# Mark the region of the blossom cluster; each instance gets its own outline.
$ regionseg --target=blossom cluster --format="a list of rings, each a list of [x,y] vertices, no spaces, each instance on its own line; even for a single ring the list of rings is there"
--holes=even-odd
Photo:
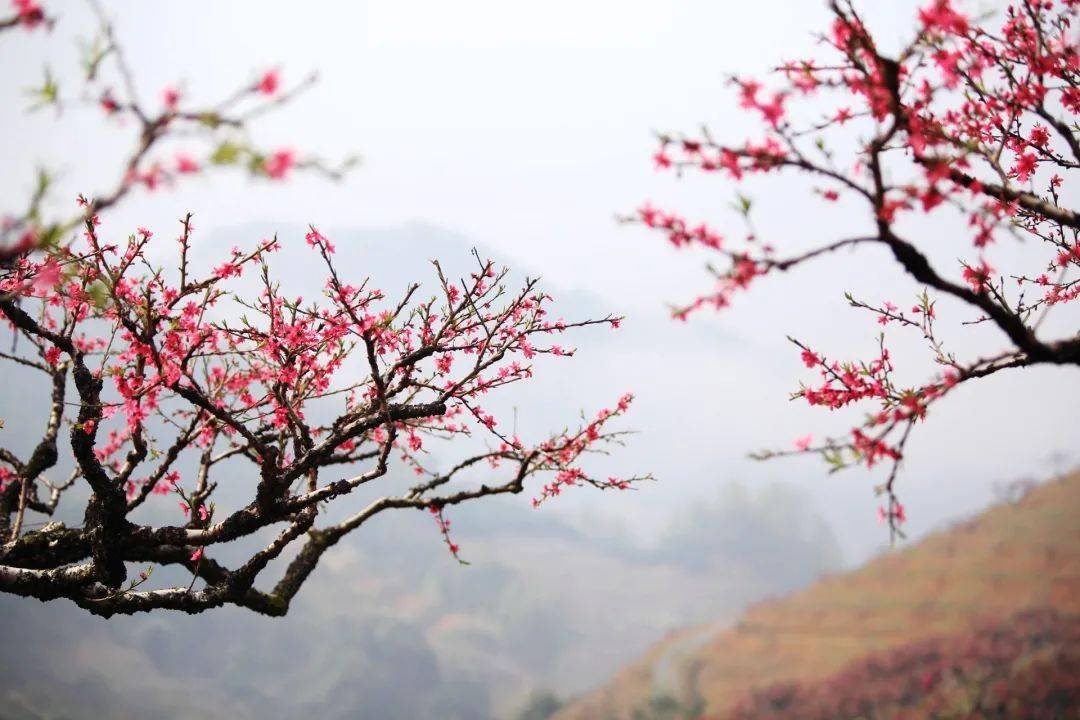
[[[1080,365],[1080,342],[1073,337],[1045,341],[1037,334],[1046,312],[1080,298],[1080,215],[1062,200],[1069,172],[1080,166],[1080,145],[1074,128],[1080,108],[1080,55],[1075,38],[1078,4],[1073,0],[1018,0],[1006,10],[997,29],[964,15],[951,0],[929,0],[916,15],[914,37],[894,56],[884,55],[851,1],[832,3],[832,25],[821,37],[822,57],[781,63],[773,84],[749,78],[732,78],[740,107],[760,119],[760,135],[739,143],[722,143],[706,128],[695,134],[661,133],[654,163],[661,172],[718,174],[739,185],[752,176],[793,170],[811,179],[814,193],[828,206],[841,201],[866,208],[867,232],[787,253],[760,238],[751,220],[752,200],[740,195],[735,207],[749,228],[743,239],[646,203],[629,220],[662,233],[675,248],[699,247],[722,260],[710,266],[716,286],[675,310],[681,320],[702,307],[724,308],[759,279],[850,248],[874,244],[886,247],[906,274],[925,289],[909,314],[887,300],[878,306],[847,296],[850,305],[872,311],[881,326],[901,326],[922,334],[940,370],[932,381],[905,389],[892,385],[892,362],[881,343],[881,356],[868,363],[827,363],[799,342],[807,366],[821,372],[823,385],[802,388],[796,395],[812,405],[838,410],[857,403],[878,405],[848,436],[816,443],[800,438],[794,451],[820,454],[834,469],[856,461],[870,467],[888,459],[893,469],[880,489],[890,497],[886,516],[893,530],[903,516],[892,486],[911,427],[956,384],[1008,368],[1040,363]],[[975,312],[967,323],[995,325],[1009,341],[1008,349],[990,357],[965,362],[947,351],[935,328],[934,300],[927,292],[950,296]],[[965,225],[970,253],[961,259],[954,275],[937,269],[918,241],[904,237],[911,220],[922,218]],[[1012,236],[1027,242],[1025,265],[1003,270],[990,257],[997,245]],[[757,454],[765,458],[792,453],[774,450]]]
[[[0,591],[46,600],[65,598],[99,616],[167,609],[196,613],[230,604],[268,615],[281,616],[327,550],[375,516],[393,510],[431,511],[448,551],[461,561],[447,514],[455,505],[537,486],[536,504],[574,484],[621,491],[650,476],[595,477],[592,457],[620,443],[623,432],[613,427],[629,408],[630,395],[576,428],[523,440],[497,417],[495,395],[532,378],[538,357],[572,358],[566,335],[591,326],[618,328],[619,316],[567,322],[553,314],[554,301],[533,278],[512,286],[508,271],[481,257],[463,278],[448,277],[435,261],[432,284],[413,283],[393,297],[366,279],[339,274],[335,241],[314,226],[301,238],[248,240],[206,266],[195,260],[192,214],[183,217],[173,246],[176,262],[161,264],[170,242],[144,226],[122,235],[101,220],[105,212],[145,191],[158,191],[217,168],[244,167],[253,177],[282,181],[305,169],[338,179],[351,163],[335,167],[291,149],[263,150],[248,137],[253,120],[288,103],[311,84],[313,77],[288,86],[280,69],[263,69],[220,103],[200,104],[185,86],[164,87],[158,103],[143,101],[104,7],[90,3],[101,25],[84,61],[85,98],[94,98],[106,121],[134,125],[140,132],[114,187],[77,196],[74,208],[53,218],[49,175],[42,173],[25,209],[0,218],[0,332],[7,334],[0,357],[13,377],[46,379],[48,420],[36,445],[0,449]],[[271,265],[284,242],[305,243],[325,280],[318,298],[298,297],[278,282]],[[86,502],[80,527],[43,522],[75,495]],[[173,565],[192,573],[187,587],[153,587],[153,568]],[[379,493],[365,505],[334,515],[327,507],[362,488]],[[273,587],[260,590],[255,583],[273,561],[298,545]],[[66,103],[49,73],[35,95],[41,106]],[[139,510],[164,498],[174,517],[149,523]],[[31,25],[38,4],[19,0],[13,24]],[[413,484],[403,490],[387,478],[400,468]],[[260,548],[252,542],[279,531]],[[89,493],[67,493],[85,482]]]

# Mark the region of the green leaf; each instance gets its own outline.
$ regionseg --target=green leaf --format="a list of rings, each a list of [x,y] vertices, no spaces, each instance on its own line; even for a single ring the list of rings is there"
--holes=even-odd
[[[29,112],[34,112],[44,107],[52,105],[59,107],[59,86],[50,69],[46,66],[44,72],[44,80],[41,86],[27,89],[27,93],[35,100],[29,108]]]
[[[250,157],[247,164],[249,172],[253,175],[266,175],[265,164],[265,157],[256,153],[251,153]]]
[[[109,298],[109,292],[108,288],[102,280],[97,280],[89,286],[87,292],[95,306],[100,309],[104,309]]]
[[[733,203],[733,208],[743,216],[748,216],[752,207],[753,203],[752,199],[740,193],[741,194],[737,194],[735,203]]]
[[[54,250],[59,246],[61,238],[61,230],[58,225],[52,224],[42,229],[39,234],[40,248],[47,251]]]
[[[220,165],[228,165],[235,164],[239,159],[242,149],[239,145],[228,141],[223,141],[215,150],[210,159],[213,164]]]

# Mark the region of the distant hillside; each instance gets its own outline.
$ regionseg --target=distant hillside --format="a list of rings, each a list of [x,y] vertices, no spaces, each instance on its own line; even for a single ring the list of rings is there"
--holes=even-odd
[[[1004,620],[985,623],[966,633],[920,640],[855,660],[842,672],[823,681],[779,683],[751,694],[732,712],[708,720],[833,720],[853,717],[862,720],[909,720],[913,718],[963,718],[967,720],[1066,720],[1080,716],[1080,616],[1046,608],[1022,611]]]
[[[861,658],[834,677],[812,682],[782,682],[752,693],[732,712],[710,720],[836,720],[843,717],[864,720],[906,720],[910,718],[965,718],[969,720],[1064,720],[1077,717],[1080,710],[1080,615],[1062,613],[1050,607],[1016,613],[1003,620],[984,623],[967,633],[921,640]]]
[[[687,711],[722,714],[749,693],[781,682],[821,680],[837,673],[850,662],[869,653],[934,636],[965,632],[990,619],[1002,618],[1028,608],[1049,606],[1068,616],[1080,611],[1080,472],[1035,488],[1016,502],[994,507],[980,516],[933,535],[918,544],[881,556],[854,572],[826,578],[791,596],[754,605],[735,625],[718,631],[714,625],[687,629],[665,639],[599,689],[571,703],[554,716],[560,720],[680,717]]]

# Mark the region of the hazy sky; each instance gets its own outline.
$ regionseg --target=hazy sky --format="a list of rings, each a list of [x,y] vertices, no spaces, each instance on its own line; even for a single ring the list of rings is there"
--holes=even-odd
[[[869,475],[858,470],[829,480],[816,462],[756,464],[743,459],[746,450],[789,443],[798,435],[850,426],[856,415],[829,418],[788,403],[786,394],[807,376],[783,336],[792,333],[843,356],[872,353],[876,325],[845,307],[841,292],[848,288],[870,300],[906,302],[916,291],[879,252],[846,257],[761,286],[722,316],[703,316],[686,326],[665,321],[665,303],[683,300],[708,285],[700,257],[679,257],[658,237],[614,222],[648,198],[739,231],[735,218],[725,209],[735,190],[718,179],[678,181],[652,173],[653,129],[694,129],[706,120],[718,134],[739,138],[753,126],[736,108],[725,78],[732,73],[761,73],[779,61],[813,52],[812,33],[827,26],[824,4],[811,0],[704,1],[552,0],[541,4],[514,0],[388,0],[379,2],[131,1],[107,3],[138,76],[142,97],[156,103],[164,86],[178,83],[193,97],[214,100],[268,67],[280,67],[286,83],[318,69],[322,81],[308,96],[255,127],[257,140],[335,157],[358,151],[364,166],[338,186],[305,177],[278,187],[222,176],[133,201],[109,217],[119,233],[141,224],[169,234],[177,217],[191,209],[205,234],[255,221],[286,226],[315,222],[327,231],[421,221],[455,231],[544,277],[552,288],[592,293],[612,310],[629,314],[625,339],[567,393],[568,412],[602,403],[631,388],[642,398],[634,424],[643,434],[613,463],[620,469],[652,469],[664,483],[617,500],[589,496],[568,502],[570,510],[647,524],[676,502],[708,493],[727,478],[754,483],[779,478],[819,489],[819,508],[835,526],[851,559],[877,537]],[[1075,370],[1039,369],[987,380],[958,392],[939,408],[911,444],[904,488],[916,532],[988,501],[994,483],[1026,474],[1046,475],[1050,453],[1075,447],[1078,406],[1055,400],[1080,391]],[[64,200],[114,181],[115,158],[131,128],[101,131],[99,112],[72,107],[55,123],[48,115],[20,115],[12,106],[47,64],[74,79],[72,39],[91,35],[92,24],[81,2],[55,2],[63,18],[51,37],[7,33],[0,44],[0,98],[4,98],[1,198],[25,197],[34,166],[43,163],[63,173],[57,197]],[[824,240],[866,219],[822,210],[797,180],[754,185],[762,234],[793,248]],[[904,39],[916,2],[862,2],[886,45]],[[993,330],[955,331],[948,339],[957,350],[993,349],[1001,343]],[[926,352],[898,340],[914,383],[930,369]],[[949,237],[934,238],[946,263],[959,254]],[[943,303],[954,321],[968,316]]]

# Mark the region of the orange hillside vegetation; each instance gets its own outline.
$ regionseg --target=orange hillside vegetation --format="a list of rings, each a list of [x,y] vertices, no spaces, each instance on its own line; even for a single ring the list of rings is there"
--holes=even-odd
[[[560,720],[620,720],[632,717],[659,695],[672,695],[685,708],[701,703],[708,713],[724,713],[749,692],[782,681],[823,679],[865,654],[923,638],[966,630],[982,620],[1004,617],[1022,609],[1050,605],[1069,615],[1080,611],[1080,472],[1035,488],[1017,502],[993,507],[974,519],[932,535],[917,544],[875,559],[856,571],[823,579],[801,592],[751,607],[737,624],[719,632],[712,628],[692,628],[663,640],[601,688],[569,704],[554,717]]]

